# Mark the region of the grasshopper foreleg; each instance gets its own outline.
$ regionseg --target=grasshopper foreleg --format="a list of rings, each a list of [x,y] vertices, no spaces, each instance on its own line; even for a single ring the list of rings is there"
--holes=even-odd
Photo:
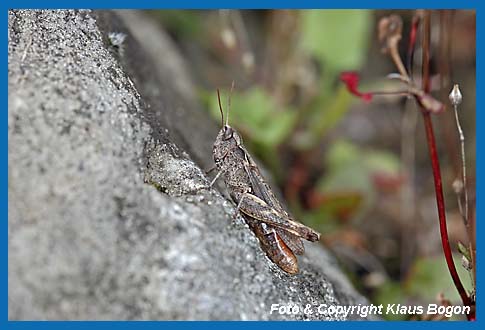
[[[213,171],[217,169],[217,168],[215,165],[210,168],[206,170],[205,169],[205,174],[207,175],[211,173]]]
[[[237,217],[237,216],[239,213],[242,203],[244,199],[244,196],[238,203],[238,204],[234,212],[232,217],[234,221]]]
[[[223,173],[222,169],[221,172],[220,170],[211,182],[209,186],[210,189],[213,185],[214,185],[217,180]]]

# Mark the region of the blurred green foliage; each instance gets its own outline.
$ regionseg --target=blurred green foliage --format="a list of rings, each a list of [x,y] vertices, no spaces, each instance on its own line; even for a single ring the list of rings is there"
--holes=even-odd
[[[371,19],[371,11],[363,10],[306,10],[302,12],[302,48],[317,58],[329,73],[333,75],[337,74],[341,71],[356,70],[360,69],[365,59],[369,38]]]
[[[157,16],[162,22],[167,30],[177,37],[193,38],[196,39],[199,37],[203,25],[201,21],[199,13],[195,11],[189,10],[157,10],[155,12]]]
[[[294,145],[303,150],[307,150],[313,148],[323,140],[326,134],[342,120],[349,109],[354,99],[344,86],[340,86],[333,90],[333,95],[329,96],[325,96],[324,93],[317,97],[309,109],[303,111],[302,116],[308,117],[301,120],[306,123],[307,127],[304,133],[296,137],[294,141]]]
[[[372,24],[372,11],[354,10],[306,10],[301,13],[302,23],[301,46],[303,51],[311,55],[322,66],[322,73],[320,83],[320,94],[312,103],[310,108],[303,112],[308,116],[305,120],[308,126],[307,132],[296,142],[303,148],[312,148],[323,139],[330,129],[334,128],[344,117],[354,99],[347,91],[343,85],[335,84],[342,71],[359,70],[363,64],[366,56]]]
[[[273,155],[274,150],[284,141],[289,138],[292,144],[298,148],[308,150],[317,146],[328,132],[337,125],[344,117],[354,99],[341,84],[336,84],[341,70],[357,69],[362,66],[367,51],[369,35],[372,23],[371,16],[371,11],[355,10],[304,10],[299,13],[301,24],[301,41],[299,46],[304,53],[318,61],[323,68],[323,73],[320,77],[319,86],[319,93],[309,104],[306,108],[296,109],[292,106],[274,103],[272,95],[262,86],[254,85],[247,91],[234,91],[232,96],[233,104],[231,111],[234,117],[230,124],[239,129],[255,143],[256,151],[259,155]],[[216,98],[212,97],[208,103],[214,118],[220,118]],[[300,133],[295,135],[296,123],[303,123],[304,127],[300,127]],[[205,99],[207,94],[203,93]]]
[[[324,176],[320,177],[316,183],[316,191],[322,196],[326,196],[325,201],[316,211],[309,212],[305,215],[305,219],[319,230],[327,233],[334,229],[338,229],[339,219],[342,213],[351,213],[354,219],[358,218],[372,207],[375,202],[378,188],[373,180],[373,175],[380,174],[392,176],[400,175],[401,167],[398,157],[388,152],[361,147],[343,139],[338,139],[330,146],[325,155],[324,160],[326,172]]]
[[[442,293],[446,299],[457,305],[461,304],[461,299],[453,283],[443,256],[436,257],[425,257],[416,259],[404,282],[397,282],[389,281],[379,288],[374,298],[375,303],[389,304],[396,303],[404,304],[408,300],[438,302],[437,296]],[[458,273],[467,291],[472,289],[470,278],[470,274],[461,266],[461,254],[454,254],[453,257]],[[406,315],[387,315],[388,319],[399,320],[405,319]]]
[[[281,144],[284,140],[291,132],[295,123],[296,111],[289,106],[283,107],[276,105],[273,99],[263,89],[255,87],[231,95],[231,108],[229,112],[229,124],[239,128],[246,135],[251,137],[251,142],[257,146],[263,148],[273,148]],[[217,98],[214,93],[210,99],[210,107],[212,114],[215,118],[220,117],[220,113]],[[223,105],[226,117],[227,116],[228,107]],[[222,91],[226,96],[230,94],[228,90]]]
[[[375,196],[375,186],[371,179],[374,173],[384,173],[390,175],[398,175],[400,171],[400,163],[398,158],[394,155],[390,153],[366,148],[364,149],[350,142],[343,140],[337,140],[332,145],[326,154],[325,161],[327,172],[326,176],[321,178],[317,183],[317,188],[321,193],[342,190],[355,190],[370,199]]]
[[[424,298],[436,296],[439,293],[443,293],[450,301],[459,303],[461,300],[457,291],[452,282],[444,257],[440,256],[433,258],[425,258],[417,259],[412,268],[406,280],[405,289],[410,295]],[[461,265],[461,254],[454,254],[453,258],[458,272],[464,283],[466,289],[471,291],[471,287],[469,279],[469,274]]]

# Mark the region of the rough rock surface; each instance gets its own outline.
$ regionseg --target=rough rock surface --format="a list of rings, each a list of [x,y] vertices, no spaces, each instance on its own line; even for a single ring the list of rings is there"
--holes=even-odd
[[[207,189],[208,180],[202,169],[210,164],[210,149],[218,128],[197,104],[189,76],[185,71],[183,61],[170,41],[153,23],[133,12],[39,11],[9,11],[8,27],[9,35],[8,55],[9,103],[8,127],[9,149],[9,229],[8,233],[9,319],[216,319],[345,319],[341,316],[312,314],[282,315],[270,314],[271,303],[346,305],[366,302],[353,289],[328,253],[318,244],[308,245],[306,255],[299,258],[301,271],[298,276],[289,276],[283,273],[266,258],[257,240],[241,219],[230,220],[235,207],[216,189]]]

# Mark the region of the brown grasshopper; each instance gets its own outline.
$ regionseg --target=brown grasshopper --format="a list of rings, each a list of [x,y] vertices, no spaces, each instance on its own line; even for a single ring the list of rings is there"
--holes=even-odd
[[[230,106],[230,97],[228,103],[228,110],[225,124],[219,91],[217,90],[218,99],[221,116],[221,127],[213,146],[213,156],[218,173],[210,184],[212,186],[218,178],[222,175],[231,197],[237,205],[235,216],[239,211],[260,242],[262,249],[273,262],[288,274],[298,274],[298,264],[295,254],[301,255],[305,252],[302,238],[312,242],[319,240],[320,234],[308,227],[295,221],[284,209],[273,193],[271,189],[262,176],[258,167],[244,146],[241,138],[237,131],[228,125],[228,117]]]

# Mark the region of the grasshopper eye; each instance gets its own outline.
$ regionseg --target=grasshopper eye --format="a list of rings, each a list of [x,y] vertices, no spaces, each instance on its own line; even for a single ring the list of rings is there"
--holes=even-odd
[[[233,136],[233,134],[234,130],[229,126],[225,126],[224,129],[224,140],[228,140],[232,138]]]

